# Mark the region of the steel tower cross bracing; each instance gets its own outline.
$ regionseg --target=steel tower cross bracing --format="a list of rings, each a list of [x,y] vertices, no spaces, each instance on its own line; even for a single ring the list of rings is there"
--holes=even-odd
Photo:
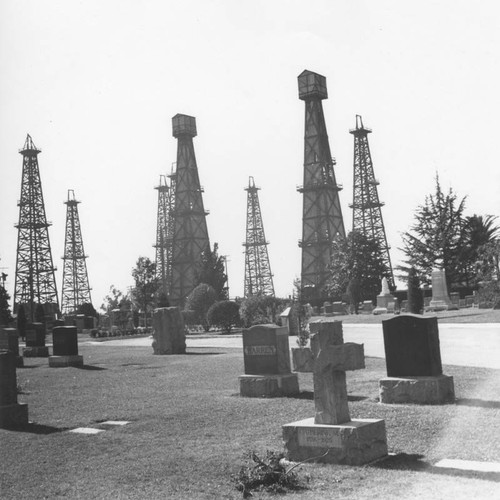
[[[255,186],[254,177],[249,177],[249,186],[244,189],[248,192],[247,200],[246,241],[243,245],[245,248],[245,262],[244,297],[260,294],[274,297],[274,288],[267,247],[269,243],[266,241],[263,224],[258,194],[259,188]]]
[[[172,183],[169,187],[165,175],[160,175],[160,184],[154,188],[158,190],[157,230],[156,235],[156,269],[157,277],[160,281],[163,293],[168,296],[170,291],[172,264],[172,241],[173,221],[172,216],[173,200]]]
[[[382,252],[382,257],[387,269],[386,277],[390,288],[395,288],[394,278],[389,251],[382,215],[381,208],[384,204],[379,199],[377,187],[379,183],[375,177],[368,139],[368,134],[372,132],[371,129],[365,128],[361,116],[356,115],[356,128],[349,131],[354,135],[354,159],[353,182],[353,203],[349,205],[353,210],[353,230],[377,241]]]
[[[174,193],[175,205],[173,209],[172,262],[172,278],[169,298],[171,305],[183,305],[187,296],[195,288],[195,272],[203,251],[210,247],[206,219],[208,212],[204,210],[201,188],[193,144],[193,138],[197,135],[195,118],[187,115],[177,114],[172,118],[173,130],[173,135],[178,141],[176,169],[174,177],[175,189]]]
[[[63,202],[67,205],[67,208],[64,254],[63,261],[64,260],[62,290],[61,311],[63,315],[76,313],[79,307],[85,303],[92,304],[89,282],[86,263],[87,256],[85,255],[78,210],[78,205],[80,202],[76,200],[73,190],[68,190],[68,194],[67,201]]]
[[[28,134],[24,146],[20,153],[23,157],[23,164],[20,199],[18,203],[19,209],[19,221],[16,226],[18,233],[14,302],[14,309],[17,313],[18,306],[23,304],[28,318],[33,322],[36,304],[42,304],[46,313],[56,315],[59,310],[59,305],[48,228],[52,224],[47,221],[44,204],[38,161],[38,155],[41,151],[34,144],[31,138]]]
[[[328,276],[328,267],[330,263],[332,242],[337,236],[346,237],[339,196],[339,192],[342,188],[336,181],[334,169],[335,162],[331,154],[322,105],[322,100],[328,97],[325,77],[310,71],[306,70],[298,76],[299,98],[305,102],[304,168],[303,185],[297,189],[303,194],[303,217],[302,240],[298,243],[302,250],[301,283],[302,301],[325,299],[323,288]]]

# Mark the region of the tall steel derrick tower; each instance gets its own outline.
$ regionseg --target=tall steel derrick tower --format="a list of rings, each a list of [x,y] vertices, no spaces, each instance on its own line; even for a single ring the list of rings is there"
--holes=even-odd
[[[48,229],[51,224],[46,218],[42,189],[37,156],[41,152],[34,144],[31,138],[28,134],[24,146],[20,152],[23,156],[23,164],[20,201],[18,202],[19,210],[18,234],[15,284],[14,301],[14,309],[17,313],[18,306],[23,304],[27,318],[34,321],[36,304],[42,304],[46,314],[55,316],[59,310],[59,305],[55,277],[55,269],[53,265]]]
[[[66,202],[67,208],[64,254],[63,261],[64,261],[63,274],[61,307],[63,315],[68,314],[74,314],[81,305],[87,303],[91,304],[91,290],[89,283],[86,262],[87,255],[85,255],[78,211],[78,205],[80,202],[76,200],[73,190],[68,190],[68,197]]]
[[[161,283],[163,293],[168,296],[170,292],[171,281],[172,277],[172,245],[173,219],[172,215],[174,204],[173,187],[174,189],[174,180],[169,187],[165,175],[160,175],[160,184],[154,188],[158,190],[157,230],[156,235],[156,270],[157,276]]]
[[[306,70],[298,76],[299,98],[305,102],[304,170],[303,186],[297,189],[303,194],[303,220],[302,239],[298,244],[302,248],[301,291],[303,301],[320,300],[325,298],[323,287],[328,276],[328,267],[330,262],[332,241],[339,235],[345,238],[345,232],[339,197],[339,191],[343,188],[336,182],[334,170],[335,161],[331,155],[321,100],[327,99],[326,77]]]
[[[173,210],[172,259],[172,276],[169,299],[172,305],[183,305],[188,294],[195,288],[195,271],[203,251],[210,247],[206,219],[208,212],[204,210],[202,195],[203,190],[200,185],[198,171],[193,144],[193,138],[197,135],[195,118],[187,115],[177,114],[172,118],[173,130],[173,135],[178,141],[176,174],[172,177],[175,184],[174,194],[175,206]]]
[[[255,186],[254,177],[249,177],[249,185],[245,189],[248,193],[247,200],[246,241],[243,245],[245,248],[245,266],[244,289],[244,296],[247,297],[258,294],[274,296],[274,288],[267,247],[268,243],[265,238],[264,230],[258,195],[259,188]]]
[[[349,131],[354,135],[354,163],[353,186],[353,203],[349,205],[353,210],[353,230],[378,241],[382,253],[382,257],[387,269],[387,279],[390,289],[395,288],[393,273],[384,225],[380,208],[385,204],[379,201],[377,186],[379,182],[375,179],[368,139],[368,134],[372,132],[371,129],[365,128],[361,116],[356,115],[356,128]]]

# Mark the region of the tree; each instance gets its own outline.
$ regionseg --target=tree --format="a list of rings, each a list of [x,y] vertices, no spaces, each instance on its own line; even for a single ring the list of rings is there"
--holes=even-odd
[[[244,327],[248,328],[253,325],[259,324],[276,323],[278,319],[277,317],[283,310],[285,306],[285,300],[265,295],[257,294],[243,299],[240,306],[240,316],[243,322]]]
[[[113,284],[110,288],[110,293],[104,298],[104,302],[101,306],[101,311],[108,312],[112,310],[119,309],[123,311],[130,310],[132,309],[132,302],[128,294],[124,293],[116,288]]]
[[[349,304],[352,312],[357,315],[359,311],[359,304],[362,300],[361,282],[357,275],[356,267],[353,270],[353,277],[349,281],[346,292],[349,300]]]
[[[500,303],[500,239],[496,239],[481,246],[478,252],[478,260],[476,264],[478,291],[479,299],[481,303],[485,303],[497,308]]]
[[[186,300],[185,307],[184,306],[185,311],[192,311],[193,320],[202,325],[205,331],[209,331],[210,327],[207,316],[208,310],[217,300],[217,294],[213,287],[205,283],[201,283],[189,294]]]
[[[86,316],[98,317],[98,314],[94,307],[91,303],[82,303],[78,308],[76,312],[78,314],[82,314]]]
[[[132,276],[135,282],[135,286],[132,290],[132,299],[140,311],[142,311],[146,316],[149,311],[153,309],[160,286],[160,281],[156,274],[156,264],[147,257],[139,257],[136,263],[136,267],[132,271]]]
[[[464,264],[461,258],[466,239],[466,224],[463,213],[465,208],[466,196],[460,200],[450,187],[446,195],[442,190],[437,175],[436,177],[435,193],[425,197],[425,203],[417,208],[415,214],[415,222],[408,232],[402,233],[403,246],[402,250],[407,256],[406,267],[402,265],[399,269],[404,271],[408,276],[409,268],[414,267],[423,282],[430,285],[432,270],[437,267],[445,269],[447,284],[450,290],[459,285],[464,280]]]
[[[380,246],[377,240],[368,237],[354,230],[346,238],[338,237],[332,242],[332,254],[329,267],[330,275],[324,287],[329,295],[340,299],[348,290],[349,283],[353,280],[350,291],[353,298],[358,301],[367,300],[373,300],[380,291],[380,284],[382,277],[387,276],[389,272],[383,260]],[[359,289],[354,289],[355,284]]]
[[[408,294],[407,309],[409,313],[418,314],[422,314],[424,305],[423,300],[423,296],[422,291],[420,288],[420,280],[417,273],[416,269],[413,267],[411,267],[408,276],[407,285],[408,283]]]
[[[239,321],[240,321],[239,312],[240,307],[236,302],[228,300],[222,300],[214,303],[208,310],[207,317],[209,324],[221,328],[225,333],[230,334],[232,327],[238,325]]]
[[[219,300],[223,300],[228,298],[227,285],[227,276],[225,272],[225,262],[224,257],[218,255],[218,244],[214,242],[214,247],[212,252],[209,246],[202,252],[200,261],[195,271],[195,283],[198,284],[204,283],[210,285],[215,291]]]
[[[9,305],[10,296],[4,287],[0,285],[0,325],[7,326],[13,321],[13,319]]]

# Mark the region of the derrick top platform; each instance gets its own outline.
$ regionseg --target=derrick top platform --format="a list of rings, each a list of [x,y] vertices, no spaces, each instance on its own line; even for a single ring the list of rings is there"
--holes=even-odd
[[[304,70],[298,77],[299,97],[302,100],[327,99],[328,97],[326,82],[326,77],[308,70]]]
[[[23,155],[34,156],[35,156],[42,151],[36,147],[30,135],[28,134],[23,148],[19,150],[19,153]]]
[[[350,133],[356,136],[361,136],[366,135],[373,132],[372,131],[372,130],[368,128],[365,128],[363,124],[362,118],[360,115],[356,115],[356,128],[354,129],[350,129],[349,132]]]
[[[177,114],[172,118],[173,136],[176,138],[183,135],[187,135],[193,137],[197,135],[196,125],[196,121],[195,117],[190,116],[182,114]]]

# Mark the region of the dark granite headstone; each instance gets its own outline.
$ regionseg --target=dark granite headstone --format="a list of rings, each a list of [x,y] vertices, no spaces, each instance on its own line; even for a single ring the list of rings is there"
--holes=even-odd
[[[56,327],[61,326],[65,326],[65,321],[62,319],[56,319],[54,322],[54,326]]]
[[[19,337],[16,329],[14,328],[0,327],[0,350],[8,350],[12,352],[17,356],[19,356]]]
[[[388,377],[437,376],[442,374],[438,326],[437,317],[426,317],[410,314],[406,314],[382,321],[387,371]]]
[[[77,326],[62,326],[53,328],[53,356],[74,356],[78,355],[78,347]]]
[[[46,331],[44,323],[33,323],[27,325],[26,332],[26,347],[41,347],[45,346],[45,341]]]
[[[0,406],[11,405],[17,403],[17,393],[16,370],[16,361],[15,356],[12,352],[5,350],[0,350]]]
[[[269,324],[270,325],[255,325],[248,329],[243,329],[243,343],[245,374],[257,374],[261,375],[270,374],[281,374],[290,373],[289,337],[287,328]]]

